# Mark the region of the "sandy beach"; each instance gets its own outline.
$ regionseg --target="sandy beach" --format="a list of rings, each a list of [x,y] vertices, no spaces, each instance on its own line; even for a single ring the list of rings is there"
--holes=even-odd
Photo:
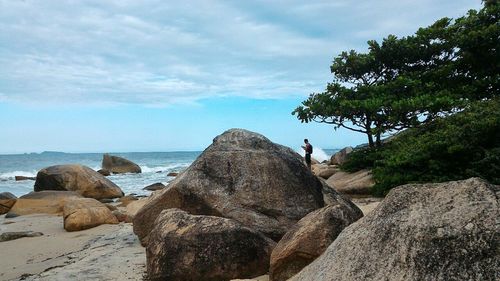
[[[38,215],[29,215],[8,219],[0,216],[0,232],[23,231],[29,230],[43,233],[45,235],[38,237],[17,239],[0,243],[0,280],[141,280],[145,271],[145,264],[146,260],[144,248],[140,245],[137,238],[132,231],[132,225],[123,223],[116,225],[103,225],[86,230],[75,232],[66,232],[63,228],[63,217],[57,216],[40,214]]]

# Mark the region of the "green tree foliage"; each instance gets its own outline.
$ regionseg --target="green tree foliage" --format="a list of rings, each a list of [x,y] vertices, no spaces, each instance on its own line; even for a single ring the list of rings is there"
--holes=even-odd
[[[495,184],[500,184],[500,98],[476,102],[464,111],[445,118],[438,118],[431,122],[417,128],[407,130],[395,137],[381,148],[357,150],[351,154],[349,161],[341,167],[348,171],[354,171],[368,167],[372,168],[375,181],[374,194],[379,195],[385,195],[391,188],[405,183],[438,182],[463,179],[475,176],[484,178]]]
[[[487,1],[486,6],[479,12],[472,10],[466,16],[453,21],[447,18],[439,20],[429,27],[419,29],[414,35],[401,38],[390,35],[381,42],[368,41],[368,53],[344,52],[334,59],[331,68],[334,79],[327,87],[325,92],[313,94],[291,113],[303,122],[319,122],[333,124],[335,129],[341,127],[366,134],[370,147],[381,147],[381,135],[390,132],[395,132],[427,123],[437,118],[457,112],[465,108],[472,101],[498,96],[499,66],[498,46],[500,41],[499,6],[495,1]]]
[[[462,88],[460,93],[465,97],[471,99],[476,99],[489,98],[498,95],[500,76],[500,5],[497,1],[485,1],[486,7],[478,12],[473,10],[469,11],[467,16],[457,19],[455,24],[449,28],[454,35],[454,44],[455,44],[458,58],[455,63],[457,73],[456,76],[463,79],[460,84]]]
[[[498,4],[498,0],[483,0],[482,2],[484,3],[485,7],[490,7]]]

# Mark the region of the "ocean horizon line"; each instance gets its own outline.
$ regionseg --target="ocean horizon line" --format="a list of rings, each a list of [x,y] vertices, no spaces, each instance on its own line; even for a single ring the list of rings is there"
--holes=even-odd
[[[54,154],[120,154],[143,153],[185,153],[202,152],[206,149],[183,150],[177,150],[153,151],[104,151],[98,152],[100,151],[85,151],[79,152],[69,151],[71,152],[65,151],[54,151],[48,150],[50,151],[32,152],[0,152],[0,156],[27,155],[31,155]],[[323,148],[317,147],[323,150],[339,150],[342,148]],[[292,149],[294,148],[289,147]]]
[[[79,151],[52,151],[30,152],[0,152],[0,155],[31,155],[54,154],[118,154],[141,153],[180,153],[201,152],[205,149],[201,149],[199,150],[177,150],[155,151]]]

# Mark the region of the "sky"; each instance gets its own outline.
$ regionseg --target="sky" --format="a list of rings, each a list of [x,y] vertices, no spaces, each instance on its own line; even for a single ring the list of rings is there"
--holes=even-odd
[[[471,9],[480,9],[480,0],[406,0],[214,1],[168,1],[152,0],[134,1],[122,0],[68,1],[0,0],[0,153],[19,153],[49,151],[80,152],[116,152],[202,150],[211,144],[214,137],[231,128],[243,128],[263,134],[275,142],[297,149],[307,137],[316,148],[339,148],[366,143],[365,135],[341,129],[335,131],[332,125],[300,122],[291,112],[313,92],[321,92],[332,79],[329,67],[334,57],[345,50],[367,51],[367,40],[380,40],[390,34],[406,36],[442,17],[458,18]]]

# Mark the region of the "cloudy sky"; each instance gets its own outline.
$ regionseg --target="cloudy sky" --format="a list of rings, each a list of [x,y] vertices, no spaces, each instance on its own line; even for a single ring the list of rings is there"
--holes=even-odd
[[[322,91],[331,78],[329,67],[333,58],[343,50],[366,50],[366,40],[379,40],[389,34],[400,36],[408,35],[442,17],[457,17],[465,14],[467,10],[481,8],[480,0],[448,0],[444,1],[418,0],[242,1],[130,1],[124,0],[68,1],[0,0],[0,153],[37,152],[47,150],[74,152],[103,152],[194,150],[204,149],[215,136],[232,127],[244,128],[262,133],[274,141],[294,148],[300,146],[303,138],[308,137],[316,147],[333,148],[364,143],[365,136],[341,130],[335,131],[327,124],[301,124],[290,112],[312,92]]]

